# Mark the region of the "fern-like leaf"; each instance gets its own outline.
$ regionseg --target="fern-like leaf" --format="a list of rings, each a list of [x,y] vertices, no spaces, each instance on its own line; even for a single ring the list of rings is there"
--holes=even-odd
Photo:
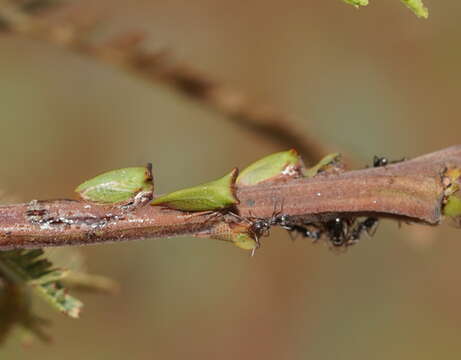
[[[64,278],[67,272],[53,267],[52,263],[43,257],[44,252],[40,249],[28,250],[20,249],[22,250],[16,250],[0,252],[0,271],[6,279],[14,284],[30,288],[52,306],[73,318],[77,318],[83,305],[79,300],[69,295],[59,280]]]

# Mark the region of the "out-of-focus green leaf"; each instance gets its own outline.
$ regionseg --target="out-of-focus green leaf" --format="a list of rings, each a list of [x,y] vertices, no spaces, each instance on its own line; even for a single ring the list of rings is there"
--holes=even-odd
[[[401,0],[403,4],[404,4],[411,10],[412,10],[415,15],[421,18],[428,18],[429,12],[428,14],[428,10],[424,5],[422,0]],[[353,6],[357,8],[360,6],[366,6],[370,3],[369,2],[368,0],[344,0],[342,1]]]
[[[73,290],[91,293],[112,294],[117,293],[119,289],[118,283],[111,279],[104,276],[89,274],[82,272],[69,271],[67,275],[61,282],[65,287]]]
[[[367,0],[343,0],[344,2],[354,6],[356,7],[363,6],[367,6],[369,3],[369,1]]]
[[[111,279],[104,276],[88,273],[88,271],[85,259],[80,250],[80,248],[74,247],[61,247],[59,248],[49,248],[45,249],[45,255],[56,267],[65,268],[68,270],[65,277],[60,281],[65,288],[75,291],[91,293],[108,294],[113,294],[119,291],[119,287],[118,283]]]
[[[412,10],[415,15],[421,18],[423,18],[427,19],[429,15],[428,9],[425,7],[422,0],[400,0],[411,10]]]
[[[50,322],[33,314],[30,305],[30,294],[23,287],[13,283],[4,282],[0,287],[0,346],[17,327],[22,332],[21,341],[24,343],[30,342],[34,337],[44,342],[50,342],[51,338],[44,328],[50,324]]]
[[[41,249],[27,250],[16,250],[0,252],[0,273],[9,281],[19,286],[28,287],[57,309],[73,318],[77,318],[83,305],[80,301],[69,295],[66,290],[59,281],[66,275],[66,271],[53,268],[52,263],[41,256],[45,253]]]

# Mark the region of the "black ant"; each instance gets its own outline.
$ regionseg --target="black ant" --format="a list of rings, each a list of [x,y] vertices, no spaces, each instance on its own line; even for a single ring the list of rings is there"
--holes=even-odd
[[[327,233],[330,243],[335,247],[340,247],[347,246],[349,241],[349,231],[348,233],[349,225],[347,219],[339,217],[335,217],[334,219],[330,220],[325,223],[324,227]]]
[[[335,217],[326,221],[320,221],[316,223],[309,223],[302,225],[298,225],[294,224],[283,227],[290,232],[303,235],[303,237],[310,238],[317,242],[324,234],[326,236],[330,244],[335,248],[344,248],[355,244],[365,232],[372,236],[372,230],[378,222],[378,218],[368,217],[361,221],[354,219],[342,217]],[[311,230],[312,227],[316,230]]]
[[[277,225],[288,231],[291,234],[295,233],[296,234],[300,234],[304,237],[313,239],[315,241],[320,239],[322,232],[319,228],[312,223],[300,225],[292,221],[289,216],[285,215],[279,215],[273,220],[275,225]]]
[[[251,227],[251,231],[257,236],[255,237],[267,236],[269,235],[271,227],[278,224],[278,220],[281,215],[282,209],[280,211],[276,211],[274,207],[274,209],[273,213],[270,218],[261,218],[253,217],[251,221],[252,223]]]
[[[274,211],[273,215],[269,218],[255,218],[252,222],[251,230],[257,238],[268,235],[272,226],[279,226],[286,230],[291,234],[299,234],[305,238],[309,238],[316,242],[324,235],[327,237],[331,245],[336,248],[347,247],[356,243],[357,241],[365,232],[371,235],[372,230],[379,219],[370,217],[358,222],[349,218],[342,217],[338,217],[325,221],[312,222],[300,224],[289,216]]]
[[[375,155],[373,158],[373,167],[380,167],[388,165],[389,161],[386,157],[379,157]]]
[[[366,232],[371,236],[373,235],[377,225],[379,221],[379,219],[374,217],[368,217],[363,220],[363,221],[359,222],[353,230],[352,229],[351,236],[352,240],[358,240],[364,232]]]
[[[272,218],[266,219],[260,218],[262,219],[258,219],[254,220],[251,227],[253,232],[260,235],[261,236],[268,235],[268,233],[270,229],[273,224]]]
[[[337,217],[324,224],[331,243],[334,247],[345,247],[353,245],[359,240],[364,233],[371,235],[373,234],[373,230],[376,226],[379,220],[374,217],[367,217],[363,220],[360,221],[342,218],[341,217]]]
[[[373,167],[383,167],[392,164],[398,163],[406,160],[406,158],[403,158],[399,160],[389,161],[389,159],[385,157],[380,157],[375,155],[373,158]]]
[[[330,244],[335,248],[342,248],[355,245],[365,232],[371,236],[379,221],[377,217],[367,217],[360,221],[355,218],[337,216],[329,220],[323,221],[310,222],[299,224],[299,221],[293,220],[290,216],[282,214],[283,210],[283,204],[280,211],[274,211],[270,218],[255,218],[252,220],[251,230],[257,239],[262,236],[268,236],[271,226],[279,226],[286,230],[291,234],[299,234],[306,238],[311,238],[314,242],[320,239],[325,234]],[[381,167],[406,160],[405,158],[397,161],[390,161],[385,157],[379,157],[375,155],[373,159],[373,167]]]
[[[300,234],[304,237],[311,238],[315,241],[321,238],[324,233],[327,236],[330,243],[335,248],[351,246],[357,242],[365,232],[371,235],[379,220],[377,217],[366,217],[364,220],[358,221],[354,219],[338,216],[332,219],[325,221],[320,221],[317,223],[309,223],[301,225],[288,222],[289,217],[283,215],[277,217],[273,220],[274,224],[278,225],[292,233]],[[406,160],[404,159],[390,162],[386,157],[379,157],[375,155],[373,159],[373,167],[380,167]],[[312,226],[315,230],[311,231]]]

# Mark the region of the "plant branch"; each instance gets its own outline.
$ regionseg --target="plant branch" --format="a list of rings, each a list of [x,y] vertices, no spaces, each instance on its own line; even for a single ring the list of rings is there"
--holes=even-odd
[[[126,34],[106,44],[95,46],[86,41],[76,26],[68,25],[51,25],[26,14],[11,1],[5,0],[0,0],[0,18],[7,26],[8,30],[36,39],[52,43],[58,46],[129,71],[141,79],[155,84],[161,83],[181,94],[219,113],[223,114],[225,118],[233,123],[262,137],[283,148],[295,147],[308,163],[314,163],[333,150],[331,147],[323,145],[312,136],[307,135],[305,130],[296,125],[291,117],[275,110],[271,107],[254,101],[244,93],[231,89],[190,65],[176,62],[164,51],[151,52],[140,46],[144,36],[137,34]]]
[[[67,200],[37,201],[0,207],[0,249],[82,245],[109,242],[181,236],[207,236],[212,237],[217,225],[242,221],[250,222],[257,218],[270,219],[277,210],[286,215],[318,221],[322,221],[333,216],[357,216],[371,213],[376,217],[384,217],[436,225],[441,222],[443,202],[448,187],[443,174],[449,168],[461,168],[461,146],[454,146],[443,150],[400,163],[386,166],[331,174],[322,173],[312,178],[294,179],[281,183],[265,183],[237,188],[237,198],[241,201],[232,211],[237,217],[228,211],[191,213],[147,205],[130,210],[125,207],[112,205],[98,205],[82,201]]]

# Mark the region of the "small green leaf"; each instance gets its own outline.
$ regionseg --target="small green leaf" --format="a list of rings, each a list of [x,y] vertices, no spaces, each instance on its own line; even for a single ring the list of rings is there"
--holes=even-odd
[[[369,3],[369,1],[367,0],[343,0],[344,2],[354,6],[356,7],[363,6],[367,6]]]
[[[90,293],[113,294],[118,292],[120,286],[113,280],[104,276],[89,274],[82,272],[69,271],[67,275],[61,282],[65,287],[71,289],[71,290],[82,291]]]
[[[321,172],[327,171],[330,167],[334,167],[334,165],[338,163],[340,158],[340,154],[338,153],[333,153],[327,155],[322,159],[314,166],[304,171],[304,176],[307,177],[312,177],[316,175]]]
[[[229,174],[217,180],[193,187],[180,190],[158,197],[151,202],[151,205],[158,205],[167,207],[178,210],[189,211],[205,211],[222,209],[240,203],[235,195],[235,181],[238,174],[238,169],[234,168]]]
[[[45,250],[46,258],[52,262],[57,268],[66,268],[65,275],[60,281],[63,286],[68,289],[73,291],[106,294],[112,294],[118,292],[119,286],[115,281],[107,277],[90,273],[88,271],[85,259],[80,249],[76,247],[61,247],[59,248],[48,248]]]
[[[115,203],[127,201],[134,198],[139,192],[153,192],[153,180],[151,168],[151,163],[144,167],[136,167],[126,168],[110,171],[99,175],[83,183],[77,187],[75,191],[85,200],[101,204]]]
[[[422,0],[401,0],[409,9],[413,11],[414,14],[418,17],[427,19],[429,14],[427,9],[424,5]]]
[[[241,186],[246,186],[255,185],[264,181],[271,180],[279,176],[294,176],[299,175],[300,170],[303,166],[302,160],[296,150],[292,149],[291,150],[275,153],[258,160],[247,167],[241,172],[237,180],[237,184]]]

